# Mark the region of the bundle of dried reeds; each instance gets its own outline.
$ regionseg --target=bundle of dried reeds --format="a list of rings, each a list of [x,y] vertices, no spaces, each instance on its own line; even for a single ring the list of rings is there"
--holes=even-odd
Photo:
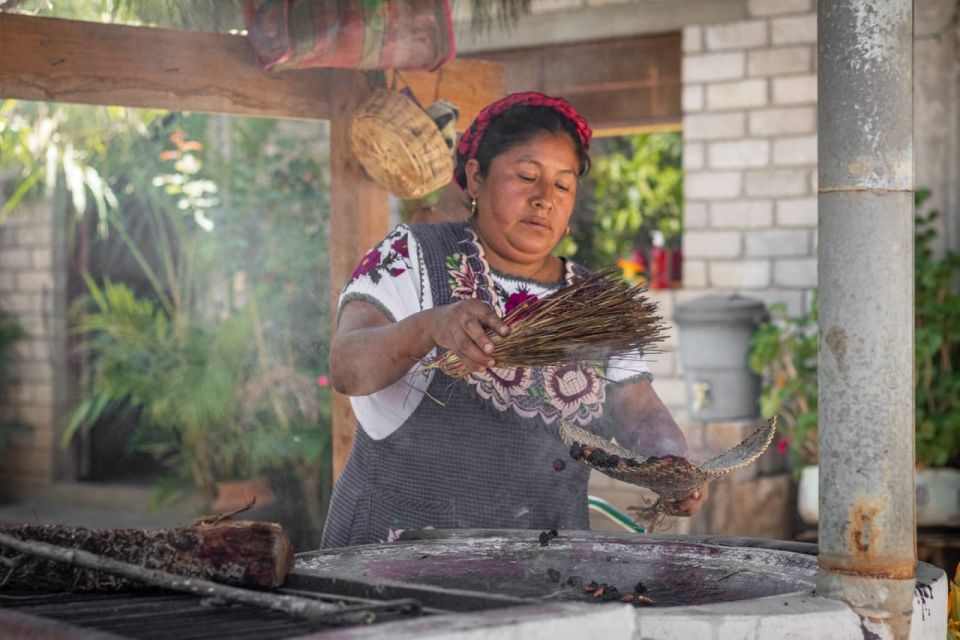
[[[644,353],[656,352],[656,344],[663,340],[665,328],[657,311],[657,304],[648,298],[643,287],[629,284],[618,277],[619,269],[609,269],[559,289],[550,295],[513,309],[503,320],[512,329],[506,337],[488,334],[495,347],[492,355],[498,368],[557,366],[570,363],[601,364],[610,358],[638,350]],[[424,365],[424,370],[438,369],[455,378],[464,377],[471,372],[454,352],[447,352]]]

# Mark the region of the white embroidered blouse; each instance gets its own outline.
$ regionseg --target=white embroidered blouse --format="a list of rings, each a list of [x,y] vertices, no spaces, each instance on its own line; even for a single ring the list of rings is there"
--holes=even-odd
[[[572,365],[535,369],[490,369],[466,377],[478,393],[501,411],[512,410],[525,417],[540,416],[549,424],[559,417],[585,424],[601,413],[604,397],[604,386],[601,381],[620,383],[653,378],[640,352],[609,360],[603,371]],[[340,296],[339,312],[351,301],[360,300],[374,305],[392,321],[399,321],[413,314],[433,307],[433,295],[416,238],[406,225],[400,225],[362,258]],[[380,440],[395,432],[410,416],[423,400],[434,373],[421,373],[419,364],[414,364],[405,376],[391,386],[369,395],[351,397],[351,404],[360,424],[371,438]],[[473,235],[475,248],[487,273],[491,275],[499,313],[503,315],[526,301],[543,297],[559,286],[503,274],[491,269],[483,257],[483,249]],[[445,260],[452,297],[462,299],[474,297],[475,293],[471,267],[457,253]],[[572,263],[566,260],[566,282],[570,282],[573,274]]]

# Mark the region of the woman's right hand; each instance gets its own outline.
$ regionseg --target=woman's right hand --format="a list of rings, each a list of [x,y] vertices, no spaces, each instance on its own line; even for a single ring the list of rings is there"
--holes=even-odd
[[[509,326],[503,322],[491,306],[477,299],[469,299],[434,308],[430,326],[430,336],[437,345],[454,353],[472,371],[480,371],[494,366],[495,362],[491,355],[495,347],[494,342],[486,335],[488,330],[505,337],[509,332]]]

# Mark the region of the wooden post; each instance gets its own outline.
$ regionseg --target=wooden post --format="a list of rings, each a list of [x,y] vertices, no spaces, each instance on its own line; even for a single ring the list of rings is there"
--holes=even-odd
[[[352,273],[363,253],[380,241],[388,231],[388,207],[387,192],[368,177],[352,152],[349,136],[350,121],[354,111],[371,93],[364,73],[343,71],[334,73],[338,76],[330,85],[331,136],[330,141],[330,190],[331,203],[329,235],[331,335],[336,331],[337,304],[341,289]],[[334,392],[333,413],[333,480],[337,478],[345,465],[353,443],[356,421],[347,397]]]

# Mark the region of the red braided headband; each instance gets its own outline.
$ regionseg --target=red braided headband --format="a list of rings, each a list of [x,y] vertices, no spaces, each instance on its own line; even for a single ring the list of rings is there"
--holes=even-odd
[[[589,149],[592,132],[586,121],[565,99],[548,96],[538,92],[522,92],[511,94],[485,107],[477,116],[471,125],[461,136],[457,147],[456,164],[454,171],[454,179],[461,188],[466,189],[466,179],[465,166],[467,161],[475,157],[484,133],[490,122],[510,107],[518,105],[541,106],[552,109],[567,119],[574,125],[584,150]]]

